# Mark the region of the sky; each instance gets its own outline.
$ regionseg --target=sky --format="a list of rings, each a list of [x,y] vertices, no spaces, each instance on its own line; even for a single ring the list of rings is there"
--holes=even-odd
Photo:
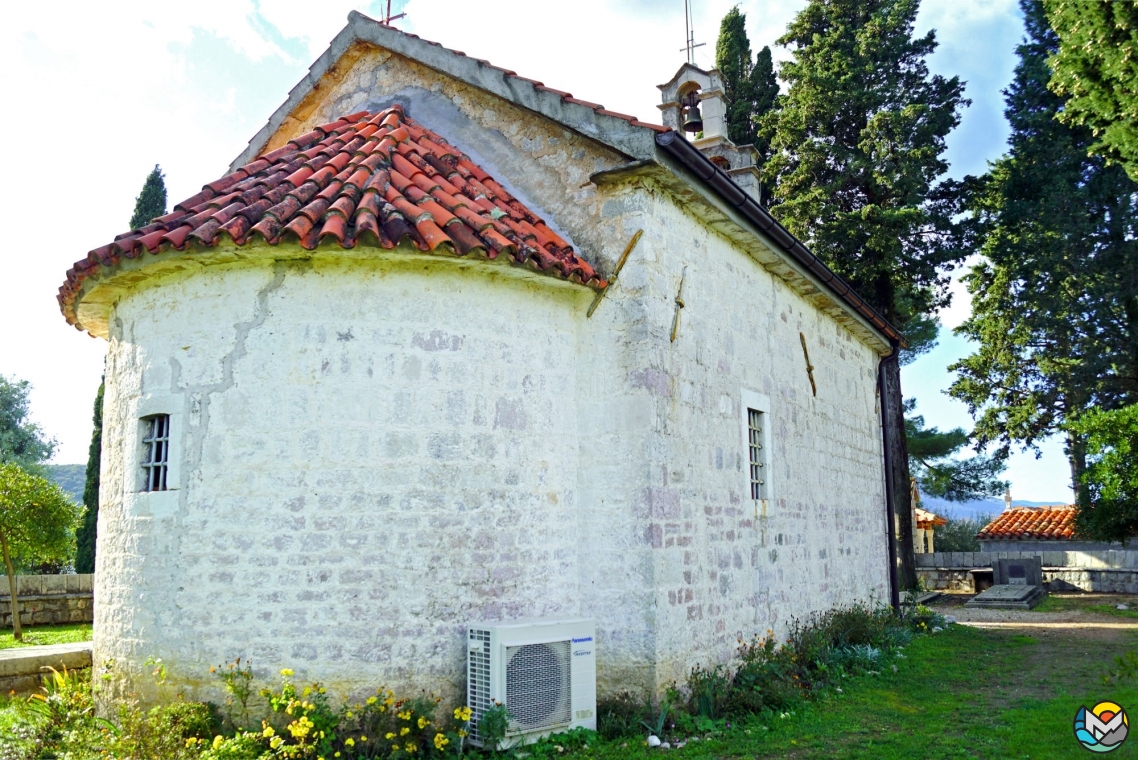
[[[92,404],[102,370],[105,343],[67,326],[53,297],[72,263],[127,229],[135,198],[153,165],[162,165],[172,205],[220,177],[340,29],[352,9],[380,18],[386,3],[355,0],[195,0],[179,3],[127,0],[99,4],[64,0],[47,13],[36,3],[10,3],[0,33],[1,94],[10,116],[0,126],[0,139],[10,147],[0,190],[0,225],[14,232],[0,258],[0,322],[9,326],[0,339],[0,374],[32,382],[32,418],[58,442],[55,463],[85,463],[91,432]],[[659,123],[659,83],[668,81],[685,58],[683,0],[578,0],[568,3],[498,0],[491,5],[463,0],[395,0],[392,12],[406,12],[398,27],[615,110]],[[917,22],[918,33],[936,28],[940,46],[929,62],[933,72],[965,79],[971,104],[947,144],[952,177],[979,173],[1003,152],[1007,136],[1001,91],[1010,81],[1023,28],[1015,0],[924,0]],[[952,380],[945,367],[970,352],[967,342],[949,332],[968,315],[968,294],[957,285],[954,303],[941,316],[945,329],[939,347],[903,370],[903,386],[931,425],[971,428],[966,408],[942,393]],[[1069,501],[1067,463],[1057,442],[1047,442],[1039,459],[1030,453],[1014,455],[1007,474],[1016,499]],[[787,59],[788,52],[774,44],[806,0],[746,0],[739,3],[754,50],[771,44],[776,62]],[[711,68],[719,20],[735,3],[731,0],[692,0],[697,65]]]

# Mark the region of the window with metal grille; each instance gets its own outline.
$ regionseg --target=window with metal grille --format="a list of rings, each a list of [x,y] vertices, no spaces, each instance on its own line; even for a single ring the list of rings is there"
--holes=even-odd
[[[751,499],[756,500],[766,499],[766,493],[765,452],[763,446],[763,432],[762,428],[765,423],[764,414],[760,411],[753,409],[747,409],[747,417]]]
[[[167,475],[169,463],[170,415],[154,415],[143,420],[145,433],[143,440],[143,470],[145,477],[142,491],[167,491]]]

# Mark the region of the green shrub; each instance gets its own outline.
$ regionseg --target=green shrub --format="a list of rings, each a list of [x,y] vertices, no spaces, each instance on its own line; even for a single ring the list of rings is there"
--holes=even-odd
[[[741,642],[738,652],[740,664],[734,675],[724,700],[724,711],[731,716],[736,717],[789,707],[803,698],[802,670],[792,649],[778,644],[768,631],[768,636],[756,637],[752,642]]]
[[[637,696],[628,691],[623,691],[617,695],[597,700],[597,725],[600,736],[609,740],[640,735],[643,728],[642,724],[653,720],[651,702],[646,695]]]

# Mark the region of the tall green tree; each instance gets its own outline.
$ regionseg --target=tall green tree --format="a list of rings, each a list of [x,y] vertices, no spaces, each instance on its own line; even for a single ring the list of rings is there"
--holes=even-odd
[[[51,456],[56,444],[54,440],[47,438],[39,427],[28,419],[30,404],[29,396],[31,387],[27,381],[6,378],[0,374],[0,463],[15,463],[27,468],[35,468]]]
[[[912,398],[905,403],[905,427],[910,471],[924,494],[952,501],[965,501],[1001,494],[1009,485],[998,477],[1005,470],[1005,461],[995,456],[977,454],[967,457],[960,456],[971,441],[971,436],[961,428],[942,431],[935,427],[926,427],[924,417],[915,413],[916,401]]]
[[[745,29],[745,14],[736,6],[729,10],[722,20],[716,47],[716,66],[723,78],[725,99],[727,103],[727,126],[729,139],[738,146],[754,145],[764,160],[769,152],[769,142],[757,135],[757,120],[777,104],[778,88],[769,47],[764,47],[753,61],[750,42]]]
[[[1059,39],[1049,26],[1041,0],[1022,0],[1026,32],[1013,82],[1005,93],[1006,114],[1012,130],[1007,154],[992,165],[988,175],[975,181],[970,201],[983,260],[964,278],[972,297],[972,316],[957,331],[979,344],[976,352],[949,368],[959,374],[949,393],[967,403],[976,422],[977,443],[995,442],[1003,455],[1016,443],[1030,449],[1054,433],[1065,435],[1073,483],[1078,485],[1086,465],[1085,437],[1068,424],[1093,408],[1114,409],[1138,401],[1138,187],[1121,168],[1087,152],[1095,140],[1090,128],[1065,124],[1056,118],[1066,108],[1063,99],[1048,89],[1048,60],[1059,48]],[[1086,494],[1078,489],[1080,504],[1086,504]]]
[[[76,555],[75,568],[77,573],[94,573],[95,565],[99,498],[104,385],[101,381],[94,404],[93,423],[93,432],[89,450],[89,457],[86,469],[86,480],[83,495],[83,502],[86,509],[82,522],[76,533]]]
[[[147,177],[140,193],[137,197],[134,211],[130,221],[131,229],[139,229],[149,224],[151,220],[166,213],[167,195],[163,174],[159,166],[157,164]]]
[[[1086,497],[1076,513],[1076,524],[1080,535],[1097,540],[1128,542],[1138,535],[1138,403],[1114,410],[1092,409],[1069,426],[1084,439],[1087,456],[1087,466],[1081,477],[1080,490]]]
[[[16,563],[25,564],[59,561],[64,561],[71,555],[73,530],[79,519],[81,509],[55,484],[26,470],[15,463],[0,464],[0,552],[9,584],[13,621],[14,639],[20,640],[22,635],[17,588],[14,568]]]
[[[1138,182],[1138,4],[1130,0],[1044,0],[1048,20],[1059,39],[1059,47],[1049,58],[1053,71],[1049,86],[1055,93],[1066,98],[1066,106],[1059,116],[1066,124],[1088,126],[1096,138],[1089,147],[1092,152],[1122,164],[1132,180]]]
[[[936,48],[935,34],[912,36],[919,0],[811,0],[777,43],[789,47],[793,58],[782,65],[779,76],[788,86],[776,109],[762,119],[762,131],[771,141],[771,155],[763,170],[764,181],[774,188],[773,214],[907,336],[913,352],[929,346],[937,333],[932,313],[948,303],[948,269],[966,254],[958,239],[959,184],[946,180],[945,138],[959,122],[959,110],[966,104],[960,79],[929,75],[926,59]],[[882,411],[896,449],[890,454],[893,469],[887,476],[892,487],[900,581],[906,588],[915,584],[911,515],[908,505],[909,481],[898,361],[885,365],[888,404]]]

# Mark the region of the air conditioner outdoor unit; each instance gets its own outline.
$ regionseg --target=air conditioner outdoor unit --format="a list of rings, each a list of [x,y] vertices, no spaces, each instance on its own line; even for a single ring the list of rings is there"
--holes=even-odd
[[[483,746],[483,737],[477,729],[482,716],[496,701],[504,704],[510,715],[509,728],[500,748],[535,741],[550,734],[580,727],[596,730],[596,672],[595,621],[583,619],[531,619],[515,621],[471,624],[468,630],[468,704],[473,710],[470,738],[475,745]]]

